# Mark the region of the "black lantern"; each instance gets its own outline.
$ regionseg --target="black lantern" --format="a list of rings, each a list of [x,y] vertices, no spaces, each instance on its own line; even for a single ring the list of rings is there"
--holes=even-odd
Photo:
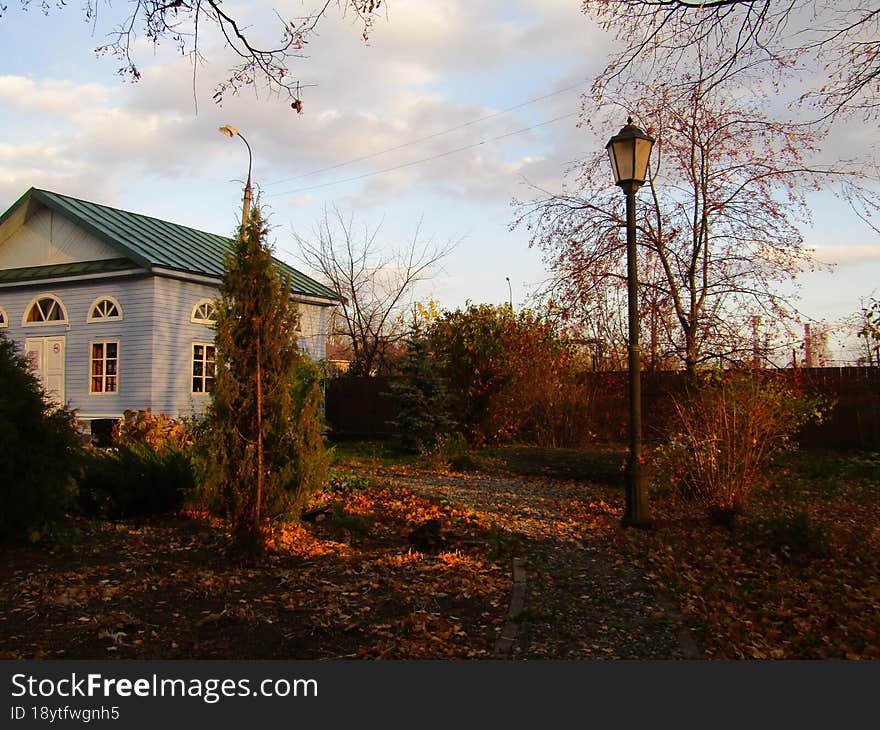
[[[605,147],[609,154],[616,185],[623,187],[634,185],[636,189],[642,185],[646,178],[649,159],[655,140],[632,123],[632,119],[628,118],[627,123],[618,134],[611,138]]]

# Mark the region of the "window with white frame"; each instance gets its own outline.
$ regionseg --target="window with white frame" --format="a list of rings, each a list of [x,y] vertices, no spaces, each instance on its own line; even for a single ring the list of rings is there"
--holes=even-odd
[[[211,393],[214,389],[215,373],[215,345],[208,343],[193,343],[192,348],[192,394]]]
[[[215,303],[211,300],[205,299],[199,301],[195,306],[191,315],[191,322],[196,323],[213,325],[216,321],[217,312]]]
[[[8,327],[8,319],[5,310],[0,306],[0,328]]]
[[[67,314],[63,304],[59,298],[53,295],[41,295],[34,299],[26,310],[23,325],[55,324],[67,322]]]
[[[118,341],[104,341],[91,343],[90,362],[90,394],[116,393],[118,388],[118,375],[119,345]]]
[[[122,309],[118,301],[112,297],[101,297],[94,302],[90,308],[87,321],[92,322],[117,321],[122,319]]]

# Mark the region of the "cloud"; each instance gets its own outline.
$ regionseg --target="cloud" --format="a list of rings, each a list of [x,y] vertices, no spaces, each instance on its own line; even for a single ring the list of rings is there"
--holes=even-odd
[[[849,265],[873,262],[880,262],[880,244],[841,244],[837,245],[820,245],[812,247],[817,259],[824,263],[844,265]]]
[[[157,59],[146,63],[148,47],[137,46],[143,77],[137,85],[78,84],[64,80],[0,76],[0,100],[23,116],[47,112],[56,122],[51,143],[67,151],[71,164],[92,165],[119,179],[133,171],[160,179],[181,179],[204,167],[226,167],[226,180],[240,171],[242,151],[214,137],[218,125],[229,121],[244,131],[255,153],[255,179],[262,181],[266,198],[388,168],[399,169],[354,185],[325,187],[293,194],[332,199],[338,195],[361,196],[361,204],[381,203],[400,190],[505,203],[525,172],[545,174],[569,158],[568,133],[559,136],[561,125],[495,142],[489,140],[577,108],[576,90],[388,153],[382,151],[496,113],[503,108],[555,90],[560,78],[571,79],[572,53],[590,58],[589,25],[577,8],[560,0],[426,3],[401,0],[377,20],[369,45],[359,39],[353,18],[329,10],[304,58],[293,62],[292,74],[316,86],[303,89],[306,114],[298,115],[279,100],[254,104],[252,89],[226,98],[221,108],[204,101],[235,57],[204,35],[203,54],[211,61],[193,76],[190,59],[161,51]],[[242,8],[255,27],[266,27],[268,4],[254,3]],[[533,66],[548,71],[540,83],[523,72]],[[449,151],[485,140],[487,144],[453,154]],[[473,94],[474,79],[487,86],[485,93]],[[340,167],[335,166],[377,153],[383,154]],[[321,175],[300,175],[331,166]],[[410,164],[431,157],[439,158],[431,163]]]
[[[71,111],[76,109],[85,110],[106,104],[111,92],[102,85],[93,83],[79,84],[67,80],[51,79],[36,81],[28,77],[4,75],[0,77],[0,102],[5,107],[15,107],[24,110],[50,114],[63,118],[68,117]]]

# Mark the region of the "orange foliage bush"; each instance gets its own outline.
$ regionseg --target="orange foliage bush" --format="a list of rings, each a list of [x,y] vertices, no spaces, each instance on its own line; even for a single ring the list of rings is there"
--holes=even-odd
[[[583,363],[575,347],[561,335],[553,324],[539,313],[529,310],[515,312],[509,307],[483,304],[445,313],[431,323],[427,336],[442,371],[452,403],[451,410],[469,440],[478,444],[520,441],[549,447],[582,445],[593,438],[584,414],[586,404],[591,400],[592,388],[578,378]]]
[[[159,453],[163,452],[170,448],[182,450],[192,444],[192,437],[187,425],[162,413],[154,416],[150,408],[145,410],[126,410],[121,420],[115,425],[113,435],[115,441],[122,445],[131,446],[139,444],[146,444]]]

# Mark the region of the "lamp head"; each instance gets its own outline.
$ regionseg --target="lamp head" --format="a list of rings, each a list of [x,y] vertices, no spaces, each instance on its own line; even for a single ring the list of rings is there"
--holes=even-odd
[[[645,181],[651,152],[655,139],[634,125],[631,116],[619,133],[610,139],[606,146],[614,175],[616,184],[622,187],[630,185],[640,186]]]
[[[227,124],[222,126],[218,128],[220,132],[230,138],[240,134],[239,130],[235,127]]]

